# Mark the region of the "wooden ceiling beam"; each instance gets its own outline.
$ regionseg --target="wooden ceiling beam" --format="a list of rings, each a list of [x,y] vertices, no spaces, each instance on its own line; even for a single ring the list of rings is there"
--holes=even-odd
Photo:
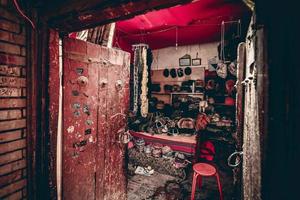
[[[44,12],[45,20],[49,23],[50,27],[58,29],[61,33],[67,33],[86,29],[116,21],[121,20],[127,19],[153,10],[157,10],[191,2],[193,0],[133,0],[129,1],[124,0],[114,1],[103,0],[75,1],[68,0],[67,2],[57,3],[58,5],[50,7],[46,10],[40,9],[40,12]]]

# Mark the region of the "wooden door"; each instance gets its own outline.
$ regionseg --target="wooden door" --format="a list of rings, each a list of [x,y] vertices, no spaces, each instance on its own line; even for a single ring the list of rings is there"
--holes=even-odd
[[[81,199],[100,199],[126,199],[126,181],[124,167],[124,146],[118,142],[118,135],[125,126],[125,117],[128,110],[128,99],[129,63],[130,57],[128,53],[118,50],[106,48],[101,46],[73,39],[67,38],[63,40],[63,71],[64,75],[63,86],[63,188],[63,199],[68,199],[72,200]]]
[[[130,59],[129,54],[125,54],[121,51],[111,50],[106,55],[105,59],[109,61],[106,65],[108,72],[107,83],[107,129],[105,137],[105,176],[104,180],[105,184],[104,189],[104,200],[113,200],[126,199],[126,178],[123,174],[125,173],[125,165],[124,161],[125,157],[125,146],[120,143],[119,139],[119,135],[123,130],[126,125],[126,115],[129,104],[129,63]]]
[[[244,118],[244,108],[245,104],[244,103],[245,97],[244,86],[243,82],[245,78],[245,54],[246,50],[245,47],[245,43],[240,43],[237,50],[238,54],[237,59],[237,77],[236,88],[237,92],[236,99],[236,133],[234,137],[236,141],[236,152],[234,152],[239,158],[234,165],[235,166],[233,170],[234,177],[235,195],[235,199],[242,199],[242,167],[241,163],[242,159],[243,144],[243,140]]]
[[[243,141],[243,163],[242,167],[243,183],[243,200],[261,200],[261,183],[262,151],[262,138],[265,131],[261,128],[263,124],[262,118],[264,115],[264,108],[262,103],[265,94],[257,92],[266,86],[264,81],[257,82],[264,76],[263,70],[264,66],[259,63],[262,58],[258,53],[263,52],[262,47],[258,48],[259,40],[258,33],[261,31],[254,28],[253,24],[255,24],[255,18],[252,18],[249,28],[245,48],[246,57],[245,62],[245,80],[243,81],[245,90],[244,109]]]

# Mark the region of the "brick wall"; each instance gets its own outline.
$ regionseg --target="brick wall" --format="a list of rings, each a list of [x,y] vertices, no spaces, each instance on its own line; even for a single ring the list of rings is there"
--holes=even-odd
[[[0,0],[0,84],[0,199],[26,199],[26,176],[27,172],[26,167],[26,50],[26,40],[25,25],[23,21],[16,12],[10,0]]]

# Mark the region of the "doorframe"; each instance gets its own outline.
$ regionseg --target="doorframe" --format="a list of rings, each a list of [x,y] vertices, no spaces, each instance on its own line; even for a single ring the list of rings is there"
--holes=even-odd
[[[49,39],[55,34],[56,35],[60,33],[56,30],[49,30],[48,24],[39,18],[41,26],[39,26],[38,33],[31,33],[33,36],[29,42],[33,43],[31,51],[31,66],[29,73],[26,74],[30,80],[28,84],[29,86],[27,92],[31,94],[29,96],[28,106],[29,110],[28,114],[31,118],[28,122],[30,128],[27,130],[30,136],[30,147],[28,155],[34,155],[30,160],[31,167],[28,173],[32,180],[28,182],[32,196],[38,199],[42,196],[51,197],[56,194],[56,170],[55,166],[56,160],[54,156],[56,151],[56,141],[57,129],[54,129],[56,116],[51,116],[50,112],[55,111],[58,101],[51,99],[57,88],[53,88],[53,82],[59,81],[59,74],[52,74],[52,67],[56,67],[59,62],[59,58],[53,57],[50,52],[59,47],[56,42],[48,43]],[[145,12],[133,13],[132,15],[140,14]],[[46,145],[50,142],[50,146]]]
[[[27,95],[26,102],[26,150],[27,162],[26,160],[27,167],[26,171],[27,183],[27,199],[41,199],[45,198],[48,199],[48,166],[47,168],[48,160],[48,138],[47,140],[48,132],[48,128],[47,123],[49,114],[47,105],[47,101],[48,67],[48,52],[47,48],[48,34],[47,30],[48,28],[47,24],[43,21],[35,8],[34,8],[27,2],[24,6],[27,14],[31,19],[35,19],[34,22],[36,26],[36,30],[27,24],[25,24],[26,34],[26,97]]]

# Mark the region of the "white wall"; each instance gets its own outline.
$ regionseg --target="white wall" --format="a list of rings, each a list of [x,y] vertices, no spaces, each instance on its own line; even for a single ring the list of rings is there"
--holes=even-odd
[[[217,47],[219,43],[220,42],[214,42],[212,43],[200,44],[185,46],[179,46],[176,51],[175,45],[174,47],[169,47],[152,51],[153,55],[153,57],[152,70],[159,69],[170,68],[179,67],[179,58],[187,54],[191,55],[191,59],[196,58],[196,54],[198,51],[198,58],[201,58],[201,66],[205,66],[207,70],[208,66],[208,59],[210,59],[218,55],[218,52]]]

